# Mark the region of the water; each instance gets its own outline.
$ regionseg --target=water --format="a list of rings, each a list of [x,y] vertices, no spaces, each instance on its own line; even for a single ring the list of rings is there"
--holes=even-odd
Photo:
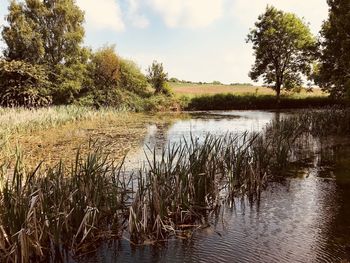
[[[251,204],[245,200],[236,200],[234,207],[228,206],[224,209],[221,217],[213,220],[211,226],[196,232],[190,240],[171,240],[162,246],[133,247],[125,240],[102,245],[95,254],[84,259],[84,262],[239,262],[350,262],[350,143],[342,141],[335,140],[326,142],[324,148],[318,147],[319,153],[310,158],[309,162],[297,168],[295,172],[295,176],[282,182],[272,183],[262,193],[260,202]],[[272,112],[250,111],[234,111],[232,112],[216,112],[192,114],[191,118],[177,121],[169,125],[151,126],[145,140],[145,144],[158,148],[164,147],[169,141],[178,141],[189,136],[202,137],[209,132],[220,136],[228,132],[239,133],[245,131],[260,131],[269,121],[291,113],[279,114]]]

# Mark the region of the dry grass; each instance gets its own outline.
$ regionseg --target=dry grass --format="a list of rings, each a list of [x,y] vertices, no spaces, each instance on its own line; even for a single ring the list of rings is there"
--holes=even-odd
[[[193,97],[193,96],[208,95],[222,94],[223,93],[228,94],[226,93],[237,95],[255,94],[258,95],[275,95],[275,92],[271,89],[266,87],[252,86],[244,86],[236,85],[238,86],[228,85],[224,85],[202,84],[180,83],[169,83],[172,89],[176,95],[183,96],[183,95]],[[308,97],[313,96],[325,96],[326,94],[319,89],[314,89],[313,92],[307,92],[304,90],[298,94],[294,94],[294,96]],[[288,92],[283,94],[289,94]]]

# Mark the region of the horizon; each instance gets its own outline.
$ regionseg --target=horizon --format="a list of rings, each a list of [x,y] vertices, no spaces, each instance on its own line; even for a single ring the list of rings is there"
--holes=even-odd
[[[249,1],[239,0],[145,0],[101,0],[97,3],[92,0],[76,0],[77,5],[85,12],[85,36],[84,45],[96,49],[106,44],[115,44],[117,53],[122,57],[133,60],[145,71],[148,65],[154,60],[163,63],[165,70],[169,73],[169,77],[195,82],[208,82],[219,81],[226,84],[235,83],[250,83],[258,85],[262,82],[255,83],[248,77],[248,73],[254,61],[252,46],[244,41],[250,29],[257,19],[259,14],[263,13],[267,5],[272,5],[284,11],[294,13],[308,23],[313,34],[317,36],[323,21],[328,17],[328,6],[326,1],[313,0],[309,1],[265,0],[253,0]],[[0,25],[4,25],[4,17],[7,13],[8,1],[3,1],[0,5]],[[5,45],[1,39],[1,48]]]

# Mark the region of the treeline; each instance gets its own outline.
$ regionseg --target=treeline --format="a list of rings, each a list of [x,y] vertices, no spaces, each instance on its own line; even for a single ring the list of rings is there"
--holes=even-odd
[[[195,81],[181,80],[177,78],[173,77],[168,80],[168,81],[173,83],[190,84],[207,85],[226,85],[219,81],[205,82],[200,81],[198,82]],[[227,85],[234,86],[255,86],[251,83],[231,83]]]
[[[74,0],[27,0],[23,1],[11,1],[6,17],[7,25],[2,28],[2,37],[6,45],[0,61],[0,106],[14,107],[19,106],[33,107],[46,106],[53,104],[69,104],[76,103],[98,107],[105,106],[120,106],[124,104],[133,108],[139,107],[145,99],[152,100],[155,93],[158,97],[162,94],[168,95],[172,93],[164,86],[167,75],[164,71],[162,64],[155,62],[148,68],[148,76],[145,76],[134,62],[122,58],[116,52],[114,46],[105,46],[95,51],[83,46],[84,32],[84,12],[76,5]]]

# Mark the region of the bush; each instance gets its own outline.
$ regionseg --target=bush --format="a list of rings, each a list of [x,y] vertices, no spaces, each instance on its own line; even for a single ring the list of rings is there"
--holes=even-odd
[[[156,61],[153,61],[152,65],[147,69],[148,75],[147,77],[149,82],[155,90],[155,93],[161,93],[166,94],[168,91],[165,84],[166,84],[168,74],[164,71],[163,64]]]
[[[0,102],[1,106],[10,107],[16,107],[20,106],[27,107],[32,107],[47,106],[51,104],[52,100],[49,91],[50,82],[48,81],[47,76],[43,67],[38,65],[32,65],[23,61],[12,61],[0,60]]]
[[[120,89],[124,89],[135,93],[141,95],[145,95],[146,92],[147,94],[147,85],[148,87],[147,79],[138,66],[132,61],[124,59],[120,59],[119,77],[118,82],[118,86]]]

